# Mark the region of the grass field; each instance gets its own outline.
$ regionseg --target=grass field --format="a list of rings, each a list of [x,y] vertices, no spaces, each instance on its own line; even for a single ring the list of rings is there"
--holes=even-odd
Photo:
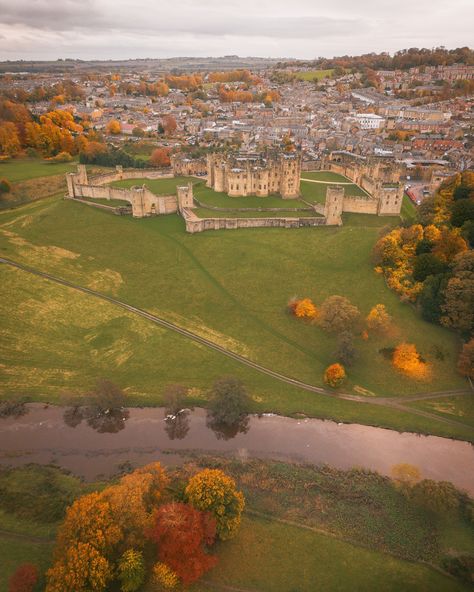
[[[129,188],[133,186],[139,186],[146,184],[149,189],[157,195],[176,194],[176,186],[186,185],[190,182],[196,182],[196,178],[190,177],[169,177],[171,178],[149,179],[144,178],[140,179],[127,179],[113,182],[109,184],[114,187],[125,188]]]
[[[328,69],[326,70],[318,70],[304,71],[296,72],[297,79],[307,81],[320,80],[326,78],[330,78],[334,70],[332,69]]]
[[[192,211],[199,217],[202,218],[276,218],[285,217],[291,218],[308,217],[319,217],[321,215],[314,211],[310,210],[302,210],[296,211],[281,210],[274,212],[261,212],[257,211],[241,212],[224,212],[207,208],[197,208]]]
[[[233,540],[221,545],[219,549],[219,563],[205,578],[214,584],[261,592],[313,592],[320,589],[332,592],[363,591],[376,590],[382,592],[418,591],[423,592],[433,591],[444,592],[468,590],[466,586],[438,573],[426,566],[410,563],[385,555],[356,547],[347,543],[298,527],[248,516],[243,522],[239,535]],[[191,588],[192,592],[207,592],[210,588],[201,583]]]
[[[63,163],[53,163],[48,161],[35,158],[26,158],[22,159],[13,159],[5,161],[0,161],[0,178],[6,178],[12,183],[40,177],[62,174],[75,171],[77,166],[77,162]]]

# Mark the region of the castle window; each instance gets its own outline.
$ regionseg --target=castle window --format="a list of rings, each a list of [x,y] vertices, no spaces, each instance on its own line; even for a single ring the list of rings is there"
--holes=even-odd
[[[232,183],[231,185],[231,190],[235,189],[234,188],[234,186]]]
[[[236,185],[236,190],[239,190],[239,184]]]
[[[267,187],[265,183],[264,188],[265,190]]]
[[[259,190],[261,190],[262,186],[261,188],[261,184],[259,184]]]

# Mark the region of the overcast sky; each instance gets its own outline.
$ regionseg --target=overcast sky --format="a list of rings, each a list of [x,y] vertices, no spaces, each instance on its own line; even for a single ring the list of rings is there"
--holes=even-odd
[[[393,52],[401,48],[445,46],[449,48],[473,45],[474,0],[189,0],[188,0],[0,0],[0,60],[69,58],[96,59],[156,58],[178,56],[219,56],[233,54],[246,56],[312,58],[316,57],[386,51]]]

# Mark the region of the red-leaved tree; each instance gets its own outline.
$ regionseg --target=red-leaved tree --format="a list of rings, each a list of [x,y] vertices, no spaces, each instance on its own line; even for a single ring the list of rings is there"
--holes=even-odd
[[[160,507],[155,515],[155,522],[148,534],[151,539],[157,543],[159,560],[167,565],[175,572],[185,585],[197,581],[203,574],[216,565],[217,561],[216,557],[207,553],[205,548],[213,544],[216,534],[216,523],[214,519],[209,513],[198,511],[188,504],[173,502]]]
[[[8,592],[32,592],[39,577],[38,569],[34,564],[26,563],[19,566],[9,580]]]

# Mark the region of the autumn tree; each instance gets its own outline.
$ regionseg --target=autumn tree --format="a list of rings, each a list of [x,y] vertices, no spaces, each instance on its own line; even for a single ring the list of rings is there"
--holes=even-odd
[[[360,317],[360,312],[357,307],[352,304],[348,299],[342,296],[335,295],[327,298],[322,304],[320,308],[320,312],[318,318],[318,324],[326,331],[335,333],[339,333],[345,331],[349,331],[354,328]]]
[[[113,135],[118,135],[121,133],[122,129],[121,124],[118,120],[114,119],[111,119],[107,124],[106,129],[106,133]]]
[[[367,326],[369,330],[380,333],[386,332],[389,328],[392,321],[391,317],[388,313],[384,304],[376,304],[370,311],[366,319]]]
[[[177,127],[177,123],[175,118],[171,115],[165,115],[162,119],[162,125],[165,135],[170,136],[176,131]]]
[[[202,511],[210,512],[216,520],[217,534],[221,540],[229,539],[235,536],[239,528],[241,520],[241,515],[245,505],[244,497],[241,491],[237,491],[235,481],[221,470],[213,469],[206,469],[192,476],[184,492],[192,506]]]
[[[166,148],[156,148],[152,153],[149,160],[150,164],[157,167],[167,167],[171,165],[170,156],[170,149]]]
[[[153,586],[159,590],[172,590],[178,587],[179,579],[176,573],[169,567],[165,563],[161,562],[156,562],[152,569],[151,582]]]
[[[457,366],[458,370],[462,375],[474,380],[474,337],[468,343],[464,343],[458,359]]]
[[[3,178],[4,179],[0,179],[0,195],[9,193],[11,190],[11,185],[8,180]]]
[[[393,466],[391,470],[391,476],[396,485],[405,488],[410,487],[420,480],[421,476],[420,470],[416,466],[406,463],[401,463]]]
[[[4,155],[9,157],[17,155],[21,149],[21,145],[18,132],[16,127],[14,123],[6,121],[8,122],[0,122],[0,156]]]
[[[118,578],[121,582],[121,586],[120,588],[122,592],[135,592],[140,589],[145,579],[145,564],[142,552],[131,549],[128,549],[120,558],[118,565]]]
[[[414,344],[402,343],[395,348],[393,355],[392,362],[396,369],[414,378],[427,378],[428,369],[427,364],[423,362]]]
[[[122,407],[125,405],[126,399],[124,391],[117,385],[111,381],[106,379],[98,379],[94,388],[88,395],[88,402],[97,409],[100,413],[108,412],[113,409],[117,409]]]
[[[111,580],[113,572],[110,564],[106,558],[98,551],[96,547],[89,543],[76,542],[67,548],[65,552],[55,564],[47,571],[47,581],[46,592],[102,592],[106,590],[108,582]]]
[[[450,262],[455,258],[455,256],[467,250],[467,244],[460,234],[460,230],[456,228],[450,229],[445,227],[441,231],[440,237],[433,249],[433,254],[438,257],[441,261]]]
[[[214,543],[216,532],[216,522],[209,512],[202,512],[187,504],[172,502],[159,507],[155,514],[153,526],[147,536],[157,544],[158,556],[159,560],[171,568],[186,586],[196,581],[217,563],[217,558],[207,553],[207,548]]]
[[[344,381],[346,377],[345,369],[341,364],[336,363],[327,367],[324,373],[324,382],[330,386],[336,388],[341,385]]]
[[[290,311],[298,318],[314,319],[317,317],[318,313],[317,309],[312,300],[308,298],[302,299],[295,299],[289,302],[289,307]]]
[[[33,592],[36,584],[39,578],[39,573],[37,567],[30,563],[26,563],[19,566],[11,576],[8,582],[8,592]]]

